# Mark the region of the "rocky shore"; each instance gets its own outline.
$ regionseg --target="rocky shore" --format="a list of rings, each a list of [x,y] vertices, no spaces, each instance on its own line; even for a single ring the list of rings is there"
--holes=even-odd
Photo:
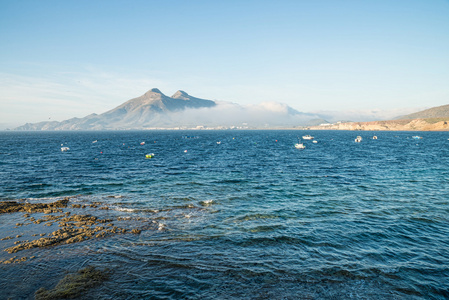
[[[140,234],[142,230],[150,229],[152,222],[143,222],[143,225],[138,228],[127,228],[119,227],[114,224],[115,221],[123,221],[123,218],[117,217],[115,220],[111,218],[102,218],[89,214],[75,214],[70,211],[74,209],[81,210],[91,208],[105,210],[109,209],[107,205],[99,203],[87,204],[75,204],[69,205],[70,198],[63,199],[50,203],[22,203],[15,201],[6,201],[0,202],[0,214],[9,214],[26,213],[22,216],[23,222],[15,223],[15,228],[30,226],[34,226],[33,230],[39,230],[31,235],[31,240],[24,240],[22,234],[10,235],[0,237],[0,241],[15,240],[14,245],[2,249],[11,254],[27,249],[42,247],[51,247],[64,244],[78,243],[89,239],[100,238],[105,238],[113,235],[129,233],[132,234]],[[6,259],[0,260],[0,264],[20,263],[35,257],[20,257],[14,256]],[[56,225],[60,228],[56,230],[48,232],[48,228]]]

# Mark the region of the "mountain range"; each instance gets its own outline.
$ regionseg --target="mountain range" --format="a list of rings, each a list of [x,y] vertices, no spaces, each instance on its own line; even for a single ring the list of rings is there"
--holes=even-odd
[[[336,122],[330,114],[310,113],[300,112],[285,104],[274,102],[264,102],[256,105],[242,106],[235,103],[202,99],[194,97],[183,91],[179,90],[170,97],[165,95],[158,88],[153,88],[141,96],[131,99],[116,107],[101,114],[94,113],[82,118],[73,118],[63,121],[48,121],[36,123],[28,123],[18,127],[13,130],[118,130],[141,129],[185,129],[208,128],[218,129],[233,128],[292,128],[362,130],[448,130],[449,118],[449,105],[439,106],[415,113],[394,118],[390,121],[348,122]],[[358,117],[353,113],[351,117]],[[333,124],[328,123],[329,118]],[[327,124],[323,128],[322,124]]]
[[[194,97],[185,92],[180,90],[170,97],[165,95],[157,88],[153,88],[141,96],[127,101],[113,109],[101,114],[92,114],[82,118],[74,118],[63,121],[48,121],[36,123],[28,123],[14,129],[17,130],[97,130],[140,129],[186,128],[211,127],[215,128],[244,127],[259,128],[267,127],[309,125],[318,124],[325,122],[319,115],[302,113],[284,104],[274,102],[262,103],[258,105],[243,107],[234,103],[213,101]]]

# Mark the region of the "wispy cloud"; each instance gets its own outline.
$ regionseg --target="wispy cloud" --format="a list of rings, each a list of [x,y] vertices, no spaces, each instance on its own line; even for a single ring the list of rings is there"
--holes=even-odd
[[[219,102],[218,105],[212,108],[196,109],[192,109],[170,115],[179,125],[201,125],[224,126],[237,126],[262,127],[267,126],[271,127],[276,126],[299,126],[306,125],[309,120],[317,117],[316,115],[292,114],[291,109],[286,104],[271,102],[267,102],[256,105],[241,106],[237,104],[226,102]]]

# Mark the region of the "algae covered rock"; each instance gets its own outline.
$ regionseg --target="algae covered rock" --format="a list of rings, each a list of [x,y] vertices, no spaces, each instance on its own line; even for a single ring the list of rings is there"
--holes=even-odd
[[[99,270],[92,266],[90,266],[80,270],[76,273],[66,275],[54,288],[49,290],[42,288],[36,291],[35,295],[35,299],[38,300],[65,299],[76,298],[86,293],[90,289],[100,285],[103,281],[108,280],[110,274],[110,270]]]

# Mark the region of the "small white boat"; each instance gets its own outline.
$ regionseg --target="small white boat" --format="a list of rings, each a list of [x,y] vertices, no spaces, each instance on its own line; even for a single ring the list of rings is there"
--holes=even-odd
[[[378,139],[377,136],[373,136],[373,139],[377,140]]]
[[[412,136],[413,139],[422,139],[422,137],[420,136]]]
[[[355,140],[355,142],[360,143],[362,141],[362,137],[361,136],[357,136]]]
[[[296,143],[295,146],[296,149],[305,149],[305,147],[303,143]]]
[[[221,141],[217,141],[217,144],[220,145],[221,143]]]
[[[61,151],[64,152],[68,151],[69,150],[71,149],[68,147],[61,147]]]
[[[315,139],[313,142],[314,144],[318,143]]]
[[[97,140],[95,140],[91,143],[97,143]]]
[[[304,140],[311,140],[315,138],[309,135],[306,135],[302,137]]]

